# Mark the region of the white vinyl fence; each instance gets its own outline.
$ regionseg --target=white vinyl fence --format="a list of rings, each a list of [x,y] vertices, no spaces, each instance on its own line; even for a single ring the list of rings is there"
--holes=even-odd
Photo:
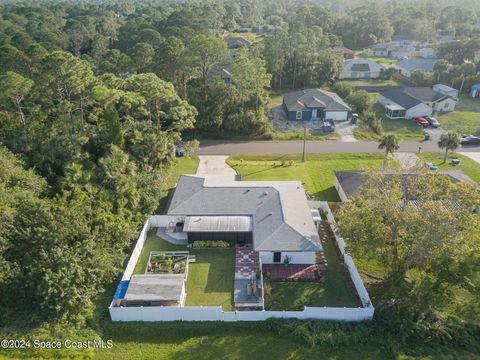
[[[109,310],[112,321],[263,321],[269,318],[288,318],[345,321],[353,322],[358,321],[368,321],[372,319],[374,314],[374,309],[367,291],[350,255],[345,252],[345,244],[343,238],[336,235],[336,239],[353,283],[364,307],[353,308],[325,307],[306,307],[301,311],[223,311],[222,307],[196,306],[172,307],[155,306],[149,307],[118,307],[110,305]],[[164,216],[152,216],[146,222],[141,232],[121,280],[130,280],[143,247],[150,228],[160,226],[167,220]],[[326,211],[328,220],[333,230],[335,230],[335,221],[327,202],[320,202],[320,208]]]

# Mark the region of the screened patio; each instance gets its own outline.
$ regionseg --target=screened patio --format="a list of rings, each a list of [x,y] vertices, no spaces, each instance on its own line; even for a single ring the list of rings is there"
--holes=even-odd
[[[406,109],[398,105],[385,105],[385,114],[388,118],[393,119],[398,119],[405,118],[406,114]]]

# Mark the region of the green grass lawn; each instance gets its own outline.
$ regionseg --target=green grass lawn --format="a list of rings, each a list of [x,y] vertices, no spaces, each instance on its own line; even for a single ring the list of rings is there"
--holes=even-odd
[[[141,253],[134,271],[135,274],[144,274],[149,256],[151,251],[188,251],[196,257],[196,262],[190,263],[188,276],[186,284],[186,306],[222,306],[224,310],[232,310],[233,298],[234,268],[235,257],[233,248],[225,249],[191,249],[184,246],[174,245],[166,241],[155,235],[156,229],[151,229]]]
[[[374,106],[373,109],[381,120],[384,134],[392,133],[399,137],[401,141],[421,141],[424,137],[423,129],[417,125],[411,120],[405,119],[389,119],[384,114],[385,111],[382,105],[377,102]],[[376,134],[367,127],[366,126],[362,126],[360,117],[360,126],[355,132],[355,137],[360,140],[375,141],[380,139],[381,135]],[[378,101],[379,93],[371,93],[371,95],[375,97],[375,101]]]
[[[444,114],[439,116],[438,119],[441,124],[441,127],[448,131],[455,131],[461,134],[469,135],[474,134],[480,135],[480,99],[476,99],[472,98],[467,95],[461,95],[458,103],[454,112]]]
[[[336,191],[333,185],[334,179],[334,170],[353,170],[365,168],[380,167],[383,161],[383,154],[349,153],[344,154],[307,154],[307,161],[304,163],[300,162],[301,158],[300,154],[284,155],[236,155],[232,156],[228,159],[228,163],[240,174],[247,180],[300,180],[304,182],[306,190],[315,198],[319,200],[336,201],[340,200]]]
[[[361,305],[353,287],[349,286],[349,277],[348,272],[339,258],[334,247],[334,238],[328,224],[324,223],[322,225],[327,238],[322,244],[324,250],[324,254],[328,264],[324,273],[325,279],[325,283],[296,281],[271,281],[272,288],[270,297],[266,298],[266,308],[269,310],[302,310],[304,306],[356,307]]]
[[[174,165],[172,167],[166,180],[166,189],[162,192],[160,201],[158,209],[158,213],[163,213],[167,204],[172,190],[177,182],[180,175],[185,174],[195,174],[198,166],[199,160],[197,156],[191,156],[189,157],[185,157],[177,158]]]
[[[374,79],[365,79],[361,80],[349,79],[342,79],[341,82],[350,84],[352,87],[367,86],[393,86],[402,85],[397,81],[392,79],[388,80]]]
[[[469,158],[460,154],[456,153],[450,153],[446,163],[443,163],[443,153],[421,153],[418,155],[424,162],[431,162],[438,166],[440,170],[461,170],[473,180],[478,183],[480,183],[480,164]],[[461,164],[457,166],[452,166],[450,159],[454,158],[459,159]]]

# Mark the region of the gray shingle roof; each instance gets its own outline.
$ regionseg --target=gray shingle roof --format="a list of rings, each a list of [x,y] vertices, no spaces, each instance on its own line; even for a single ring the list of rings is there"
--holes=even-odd
[[[241,37],[226,37],[225,40],[229,49],[234,49],[242,47],[247,47],[251,45],[251,42],[248,40]]]
[[[300,182],[292,181],[271,182],[261,181],[226,181],[220,186],[207,183],[207,178],[196,176],[183,175],[181,176],[171,199],[167,214],[171,215],[194,216],[252,216],[254,249],[258,251],[321,251],[321,246],[318,233],[315,227],[304,190]]]
[[[427,87],[392,87],[392,88],[380,92],[381,95],[391,100],[397,104],[407,109],[411,108],[421,103],[426,102],[436,102],[448,97],[448,96],[436,91],[431,88]]]
[[[289,93],[284,95],[284,102],[286,105],[288,111],[298,111],[316,108],[323,108],[327,111],[349,111],[350,107],[335,93],[319,89],[308,89]]]
[[[419,71],[429,72],[433,72],[434,67],[438,59],[405,59],[407,60],[402,60],[397,63],[397,67],[402,68],[410,72]]]

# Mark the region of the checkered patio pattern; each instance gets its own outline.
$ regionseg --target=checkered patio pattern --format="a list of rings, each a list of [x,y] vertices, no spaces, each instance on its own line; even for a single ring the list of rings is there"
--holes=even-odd
[[[254,251],[251,246],[245,245],[236,245],[236,250],[235,259],[236,257],[235,266],[235,277],[241,279],[250,279],[254,276],[256,271],[260,269],[259,255],[258,252]]]
[[[262,267],[262,271],[265,273],[269,272],[272,279],[302,279],[315,280],[316,278],[315,272],[319,266],[316,264],[289,264],[287,267],[283,264],[264,264]]]

